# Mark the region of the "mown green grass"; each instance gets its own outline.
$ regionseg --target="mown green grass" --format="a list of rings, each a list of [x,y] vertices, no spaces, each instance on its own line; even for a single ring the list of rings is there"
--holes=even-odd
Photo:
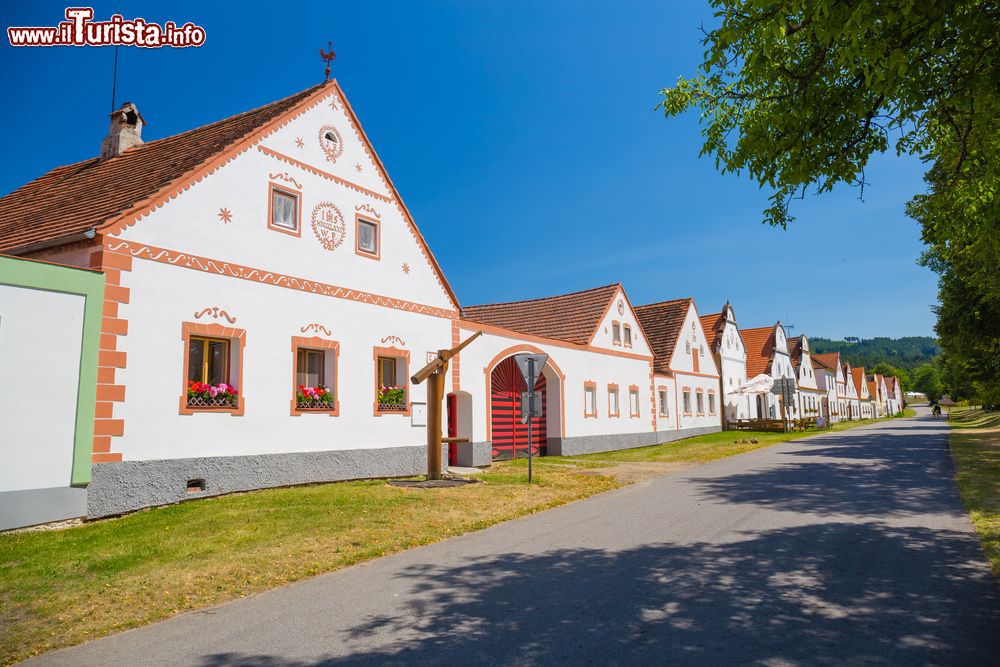
[[[13,662],[46,651],[156,621],[180,612],[220,603],[390,553],[425,544],[599,493],[621,485],[610,477],[577,474],[574,468],[535,470],[535,484],[529,486],[520,462],[496,465],[482,477],[485,483],[446,489],[420,490],[391,487],[383,481],[360,481],[271,490],[193,501],[57,531],[20,532],[0,535],[0,662]]]
[[[1000,580],[1000,412],[986,413],[976,410],[961,410],[955,409],[948,423],[952,426],[949,443],[956,470],[956,479],[961,497],[996,576]]]

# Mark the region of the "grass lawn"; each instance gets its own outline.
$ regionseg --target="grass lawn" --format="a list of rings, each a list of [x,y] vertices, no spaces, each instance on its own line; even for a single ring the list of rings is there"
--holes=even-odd
[[[964,410],[954,409],[950,421],[952,428],[949,440],[956,471],[957,484],[964,504],[978,533],[985,552],[992,565],[995,574],[1000,580],[1000,412],[986,413],[976,410]]]
[[[49,650],[153,622],[175,614],[262,591],[382,555],[425,544],[599,493],[621,485],[609,476],[578,474],[578,468],[536,470],[535,484],[529,487],[520,461],[496,465],[482,477],[485,483],[447,489],[423,490],[390,487],[383,481],[359,481],[270,490],[206,499],[138,512],[124,517],[61,530],[0,534],[0,662],[9,663]]]
[[[790,434],[721,432],[656,446],[577,457],[547,457],[535,460],[535,485],[526,485],[526,460],[495,464],[482,478],[485,483],[448,489],[422,490],[391,487],[379,480],[336,483],[270,490],[198,500],[60,530],[0,534],[0,662],[11,663],[46,651],[147,624],[180,613],[256,593],[363,561],[474,530],[616,488],[639,477],[615,476],[620,463],[701,463],[818,433],[812,432]],[[872,422],[853,422],[833,426],[836,431]],[[735,442],[757,438],[756,445]]]

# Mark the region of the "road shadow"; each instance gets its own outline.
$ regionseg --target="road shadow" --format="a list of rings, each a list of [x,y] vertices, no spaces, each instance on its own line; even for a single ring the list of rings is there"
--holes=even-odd
[[[995,664],[1000,652],[1000,596],[973,537],[963,533],[872,524],[829,523],[747,534],[733,543],[656,544],[620,551],[565,549],[540,554],[503,553],[450,566],[427,563],[406,567],[395,576],[405,588],[393,613],[358,618],[347,630],[330,634],[328,658],[304,663],[267,655],[227,653],[204,656],[202,667],[302,667],[306,665],[627,664],[856,664],[860,663],[978,665]]]
[[[691,480],[704,498],[718,501],[761,506],[784,511],[807,512],[822,515],[853,515],[878,520],[909,515],[938,514],[959,517],[965,514],[953,480],[954,470],[945,441],[936,434],[914,433],[911,428],[908,433],[896,433],[883,430],[806,441],[779,455],[787,463],[777,463],[761,469],[723,476],[692,476]]]

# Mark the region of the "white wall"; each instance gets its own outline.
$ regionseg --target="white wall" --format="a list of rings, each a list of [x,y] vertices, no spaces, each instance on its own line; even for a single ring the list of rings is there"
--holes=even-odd
[[[426,428],[411,426],[411,417],[397,414],[374,416],[375,376],[373,347],[396,347],[410,351],[410,375],[426,363],[427,353],[451,345],[451,320],[443,319],[200,272],[137,259],[131,271],[122,274],[124,284],[131,289],[130,303],[121,305],[119,314],[129,320],[129,335],[119,338],[119,349],[127,353],[127,367],[119,371],[119,383],[126,385],[126,402],[115,405],[115,418],[124,418],[124,436],[113,440],[112,451],[121,451],[125,460],[135,460],[314,451],[423,444]],[[216,323],[247,330],[239,390],[246,399],[244,416],[221,413],[178,415],[185,374],[181,322]],[[293,381],[292,336],[327,335],[301,329],[311,323],[319,323],[331,332],[330,338],[340,343],[339,366],[337,373],[340,416],[321,414],[290,415]],[[194,313],[215,305],[237,319],[234,324],[207,315],[197,320]],[[426,384],[410,388],[412,401],[425,401]],[[396,336],[404,342],[382,340]]]
[[[486,407],[489,400],[490,365],[498,355],[512,348],[511,354],[537,347],[548,354],[553,366],[564,372],[565,437],[648,432],[652,431],[650,383],[650,360],[634,358],[520,338],[515,334],[492,333],[486,333],[461,352],[460,375],[461,389],[472,394],[472,440],[478,442],[487,441],[487,422]],[[584,417],[584,384],[588,380],[597,384],[597,417]],[[618,384],[620,417],[608,417],[608,384]],[[640,393],[639,417],[629,416],[629,385],[637,385]],[[479,329],[475,323],[462,323],[462,338]],[[559,399],[550,382],[547,400],[549,404]],[[550,424],[548,428],[549,438],[558,436]]]
[[[238,264],[247,267],[299,277],[445,309],[455,309],[397,205],[267,155],[252,147],[202,179],[118,235],[133,242]],[[341,102],[336,110],[329,108],[332,94],[259,144],[375,192],[388,194],[346,116]],[[268,228],[269,183],[301,191],[301,232],[298,237]],[[331,251],[323,247],[314,232],[311,219],[314,208],[327,201],[341,211],[346,231],[342,242]],[[378,260],[356,254],[355,217],[361,207],[371,207],[361,212],[380,221],[381,252]],[[327,160],[318,147],[318,131],[327,124],[336,126],[344,140],[345,152],[335,163]],[[232,214],[230,223],[219,218],[222,208]],[[295,138],[303,139],[303,149],[296,146]]]
[[[612,300],[610,309],[605,314],[595,333],[591,344],[595,347],[611,350],[623,351],[648,356],[652,354],[651,350],[640,329],[638,319],[632,309],[622,289],[619,289]],[[622,328],[622,343],[615,345],[613,338],[613,322],[618,322]],[[624,326],[630,327],[632,332],[632,348],[624,347]]]
[[[69,486],[71,480],[85,297],[77,295],[0,285],[0,449],[5,464],[0,467],[0,491],[6,491]]]
[[[719,353],[719,368],[721,372],[721,380],[724,394],[729,395],[748,380],[746,366],[746,351],[735,320],[727,318],[721,331],[718,335],[717,342]],[[752,396],[738,396],[726,401],[726,409],[729,419],[747,419],[756,417],[756,403]]]
[[[717,426],[721,424],[721,398],[719,383],[719,374],[714,357],[708,347],[697,311],[693,303],[689,307],[676,343],[670,364],[670,368],[674,374],[679,409],[677,417],[679,429]],[[691,414],[685,414],[683,408],[683,392],[685,387],[690,388],[692,394],[691,407]],[[705,395],[704,403],[705,411],[701,415],[697,411],[696,395],[699,388]],[[709,413],[707,393],[711,391],[715,393],[715,413]],[[695,371],[694,358],[696,352],[698,356],[698,367]]]

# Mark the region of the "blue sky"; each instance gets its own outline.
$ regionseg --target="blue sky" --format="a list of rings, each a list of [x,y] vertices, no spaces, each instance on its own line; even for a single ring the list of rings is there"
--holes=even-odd
[[[159,23],[191,21],[207,29],[206,45],[186,50],[121,48],[117,99],[136,102],[149,124],[143,136],[156,139],[265,104],[323,80],[318,49],[331,40],[338,55],[333,70],[463,305],[529,298],[621,281],[635,304],[693,295],[701,313],[716,312],[730,299],[742,326],[761,326],[779,319],[814,337],[932,335],[935,276],[915,263],[922,249],[918,226],[903,214],[904,203],[923,187],[920,161],[882,155],[869,168],[865,203],[852,188],[795,203],[796,223],[786,231],[762,226],[759,216],[769,194],[741,177],[718,175],[710,159],[699,159],[700,131],[694,114],[668,121],[655,109],[660,89],[695,71],[703,52],[698,27],[713,20],[707,3],[336,2],[284,4],[276,14],[273,3],[95,3],[96,17],[105,20],[113,11]],[[0,111],[4,147],[0,191],[5,194],[52,167],[94,156],[106,131],[111,93],[112,48],[11,49],[4,38],[0,51],[0,75],[6,100]],[[7,6],[3,25],[56,25],[66,5],[42,2]]]

